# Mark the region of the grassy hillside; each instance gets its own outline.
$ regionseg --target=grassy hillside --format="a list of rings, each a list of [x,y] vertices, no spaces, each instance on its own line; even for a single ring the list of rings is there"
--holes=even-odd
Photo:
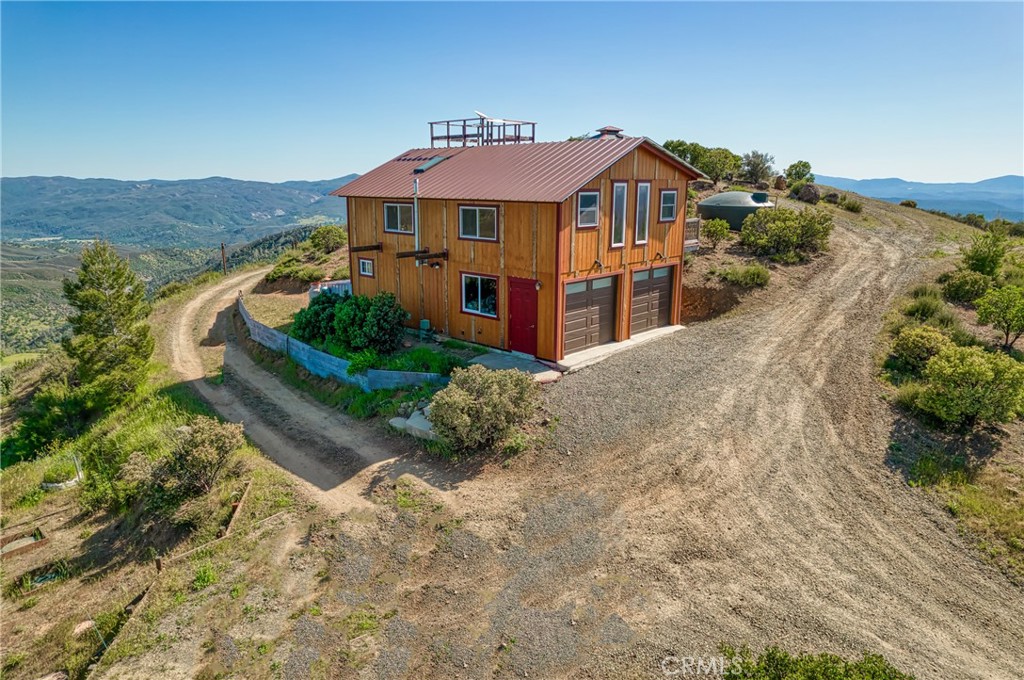
[[[65,239],[105,239],[115,243],[154,247],[209,247],[250,241],[314,217],[321,223],[345,221],[345,201],[326,195],[356,177],[349,175],[341,178],[310,182],[296,181],[277,184],[236,180],[219,177],[194,180],[152,180],[137,182],[102,179],[79,179],[63,177],[23,177],[3,178],[0,182],[1,215],[5,240],[59,237]]]

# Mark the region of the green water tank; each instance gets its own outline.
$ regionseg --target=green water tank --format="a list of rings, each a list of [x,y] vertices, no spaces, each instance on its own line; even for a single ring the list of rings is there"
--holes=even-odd
[[[740,230],[745,217],[762,208],[775,206],[769,200],[768,194],[764,192],[749,193],[744,191],[726,191],[710,197],[698,203],[698,214],[703,220],[714,219],[725,219],[733,230]]]

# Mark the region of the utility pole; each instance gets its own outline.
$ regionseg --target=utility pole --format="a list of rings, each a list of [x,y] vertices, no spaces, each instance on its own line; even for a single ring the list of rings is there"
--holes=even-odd
[[[221,245],[222,267],[225,277],[227,273],[226,254],[226,250],[225,245],[222,241]]]

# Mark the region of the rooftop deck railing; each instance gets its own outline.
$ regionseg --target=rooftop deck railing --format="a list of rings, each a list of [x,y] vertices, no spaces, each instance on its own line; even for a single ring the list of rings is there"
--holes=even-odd
[[[525,143],[534,142],[536,137],[536,122],[477,117],[433,122],[428,123],[430,130],[431,148],[465,146]]]

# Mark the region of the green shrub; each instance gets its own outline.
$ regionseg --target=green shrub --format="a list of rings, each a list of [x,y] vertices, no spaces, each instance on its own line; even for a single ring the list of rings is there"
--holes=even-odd
[[[356,352],[352,353],[348,356],[349,366],[347,370],[349,375],[353,375],[361,373],[365,373],[368,369],[376,367],[380,361],[380,356],[376,350],[371,348],[366,348]]]
[[[410,316],[400,305],[393,293],[383,292],[371,298],[364,296],[347,296],[338,305],[335,313],[333,341],[349,352],[357,352],[367,348],[374,349],[378,354],[385,355],[393,353],[398,347],[404,334],[404,323]]]
[[[919,382],[910,380],[904,382],[899,385],[895,398],[895,403],[906,411],[912,413],[918,411],[918,400],[924,388],[923,384]]]
[[[944,305],[924,322],[928,325],[951,332],[956,329],[961,328],[961,323],[955,312],[948,306]]]
[[[67,482],[77,477],[77,468],[73,460],[68,456],[61,456],[50,464],[44,473],[43,478],[43,482],[53,484]]]
[[[914,208],[918,208],[916,201],[908,199],[901,201],[899,205],[905,207]]]
[[[729,223],[723,219],[712,219],[705,222],[702,227],[704,237],[706,237],[711,244],[712,248],[716,248],[720,242],[729,238],[730,234],[730,230]]]
[[[970,247],[962,250],[964,266],[970,270],[993,278],[997,273],[1007,250],[1007,237],[1002,231],[990,230],[974,236]]]
[[[987,292],[993,283],[990,276],[966,269],[959,269],[946,276],[942,289],[943,294],[947,300],[963,303],[972,303]]]
[[[919,284],[910,290],[909,296],[914,299],[925,297],[929,297],[937,299],[941,299],[942,295],[942,290],[937,284],[923,283],[924,284]]]
[[[990,290],[977,300],[978,319],[979,323],[993,326],[1004,335],[1004,346],[1008,349],[1013,347],[1015,343],[1024,333],[1024,288],[1016,286],[1006,286],[1002,288]]]
[[[839,205],[848,211],[855,213],[860,213],[863,209],[863,204],[855,199],[852,198],[845,194],[842,194],[839,200]]]
[[[344,264],[333,271],[330,276],[331,280],[344,280],[350,278],[350,269],[348,264]]]
[[[455,450],[465,452],[489,449],[509,435],[512,430],[526,422],[534,413],[539,401],[539,388],[530,374],[515,370],[491,371],[479,365],[472,365],[467,368],[453,370],[450,384],[435,395],[431,403],[430,418],[436,432]]]
[[[468,364],[458,357],[444,352],[439,352],[426,347],[418,347],[410,351],[398,354],[387,361],[384,367],[388,370],[435,373],[443,375],[450,375],[455,368],[465,368]]]
[[[925,387],[917,400],[918,407],[951,426],[972,425],[977,422],[1008,422],[1024,409],[1024,366],[1003,354],[989,353],[975,347],[947,347],[929,361],[924,370]]]
[[[792,183],[789,187],[789,196],[792,198],[797,198],[801,189],[807,184],[812,182],[808,179],[803,179]]]
[[[337,306],[342,302],[342,297],[332,292],[321,292],[311,300],[307,307],[295,313],[289,333],[292,337],[308,344],[323,344],[335,333],[334,324]]]
[[[172,281],[159,288],[154,295],[155,299],[159,300],[171,297],[181,292],[189,286],[181,281]]]
[[[832,216],[824,210],[810,208],[799,211],[783,208],[759,210],[745,218],[741,232],[741,243],[757,255],[790,255],[796,253],[815,252],[825,248],[833,227]]]
[[[945,305],[941,299],[930,297],[919,297],[912,300],[904,306],[902,311],[905,315],[922,323],[929,321],[941,311],[945,309]]]
[[[894,342],[892,350],[892,357],[897,366],[904,370],[914,374],[920,374],[924,369],[928,361],[946,348],[953,346],[953,342],[939,330],[929,326],[913,326],[902,329]]]
[[[335,225],[326,225],[315,230],[310,236],[309,240],[313,248],[322,253],[330,253],[339,249],[347,243],[347,235],[345,231],[342,227]]]
[[[205,416],[197,416],[181,432],[170,458],[165,461],[165,471],[158,473],[164,487],[172,487],[185,496],[193,496],[210,492],[223,472],[228,468],[235,452],[245,443],[242,425],[233,423],[223,423]]]
[[[762,265],[756,264],[741,267],[737,266],[730,267],[719,273],[720,278],[730,283],[744,287],[752,287],[756,286],[763,287],[767,285],[770,279],[770,273],[768,269]]]
[[[756,657],[747,647],[738,650],[723,644],[721,651],[727,663],[726,668],[721,677],[731,680],[914,680],[912,676],[901,672],[879,655],[865,653],[859,660],[850,661],[829,653],[792,655],[776,647],[769,647]]]

